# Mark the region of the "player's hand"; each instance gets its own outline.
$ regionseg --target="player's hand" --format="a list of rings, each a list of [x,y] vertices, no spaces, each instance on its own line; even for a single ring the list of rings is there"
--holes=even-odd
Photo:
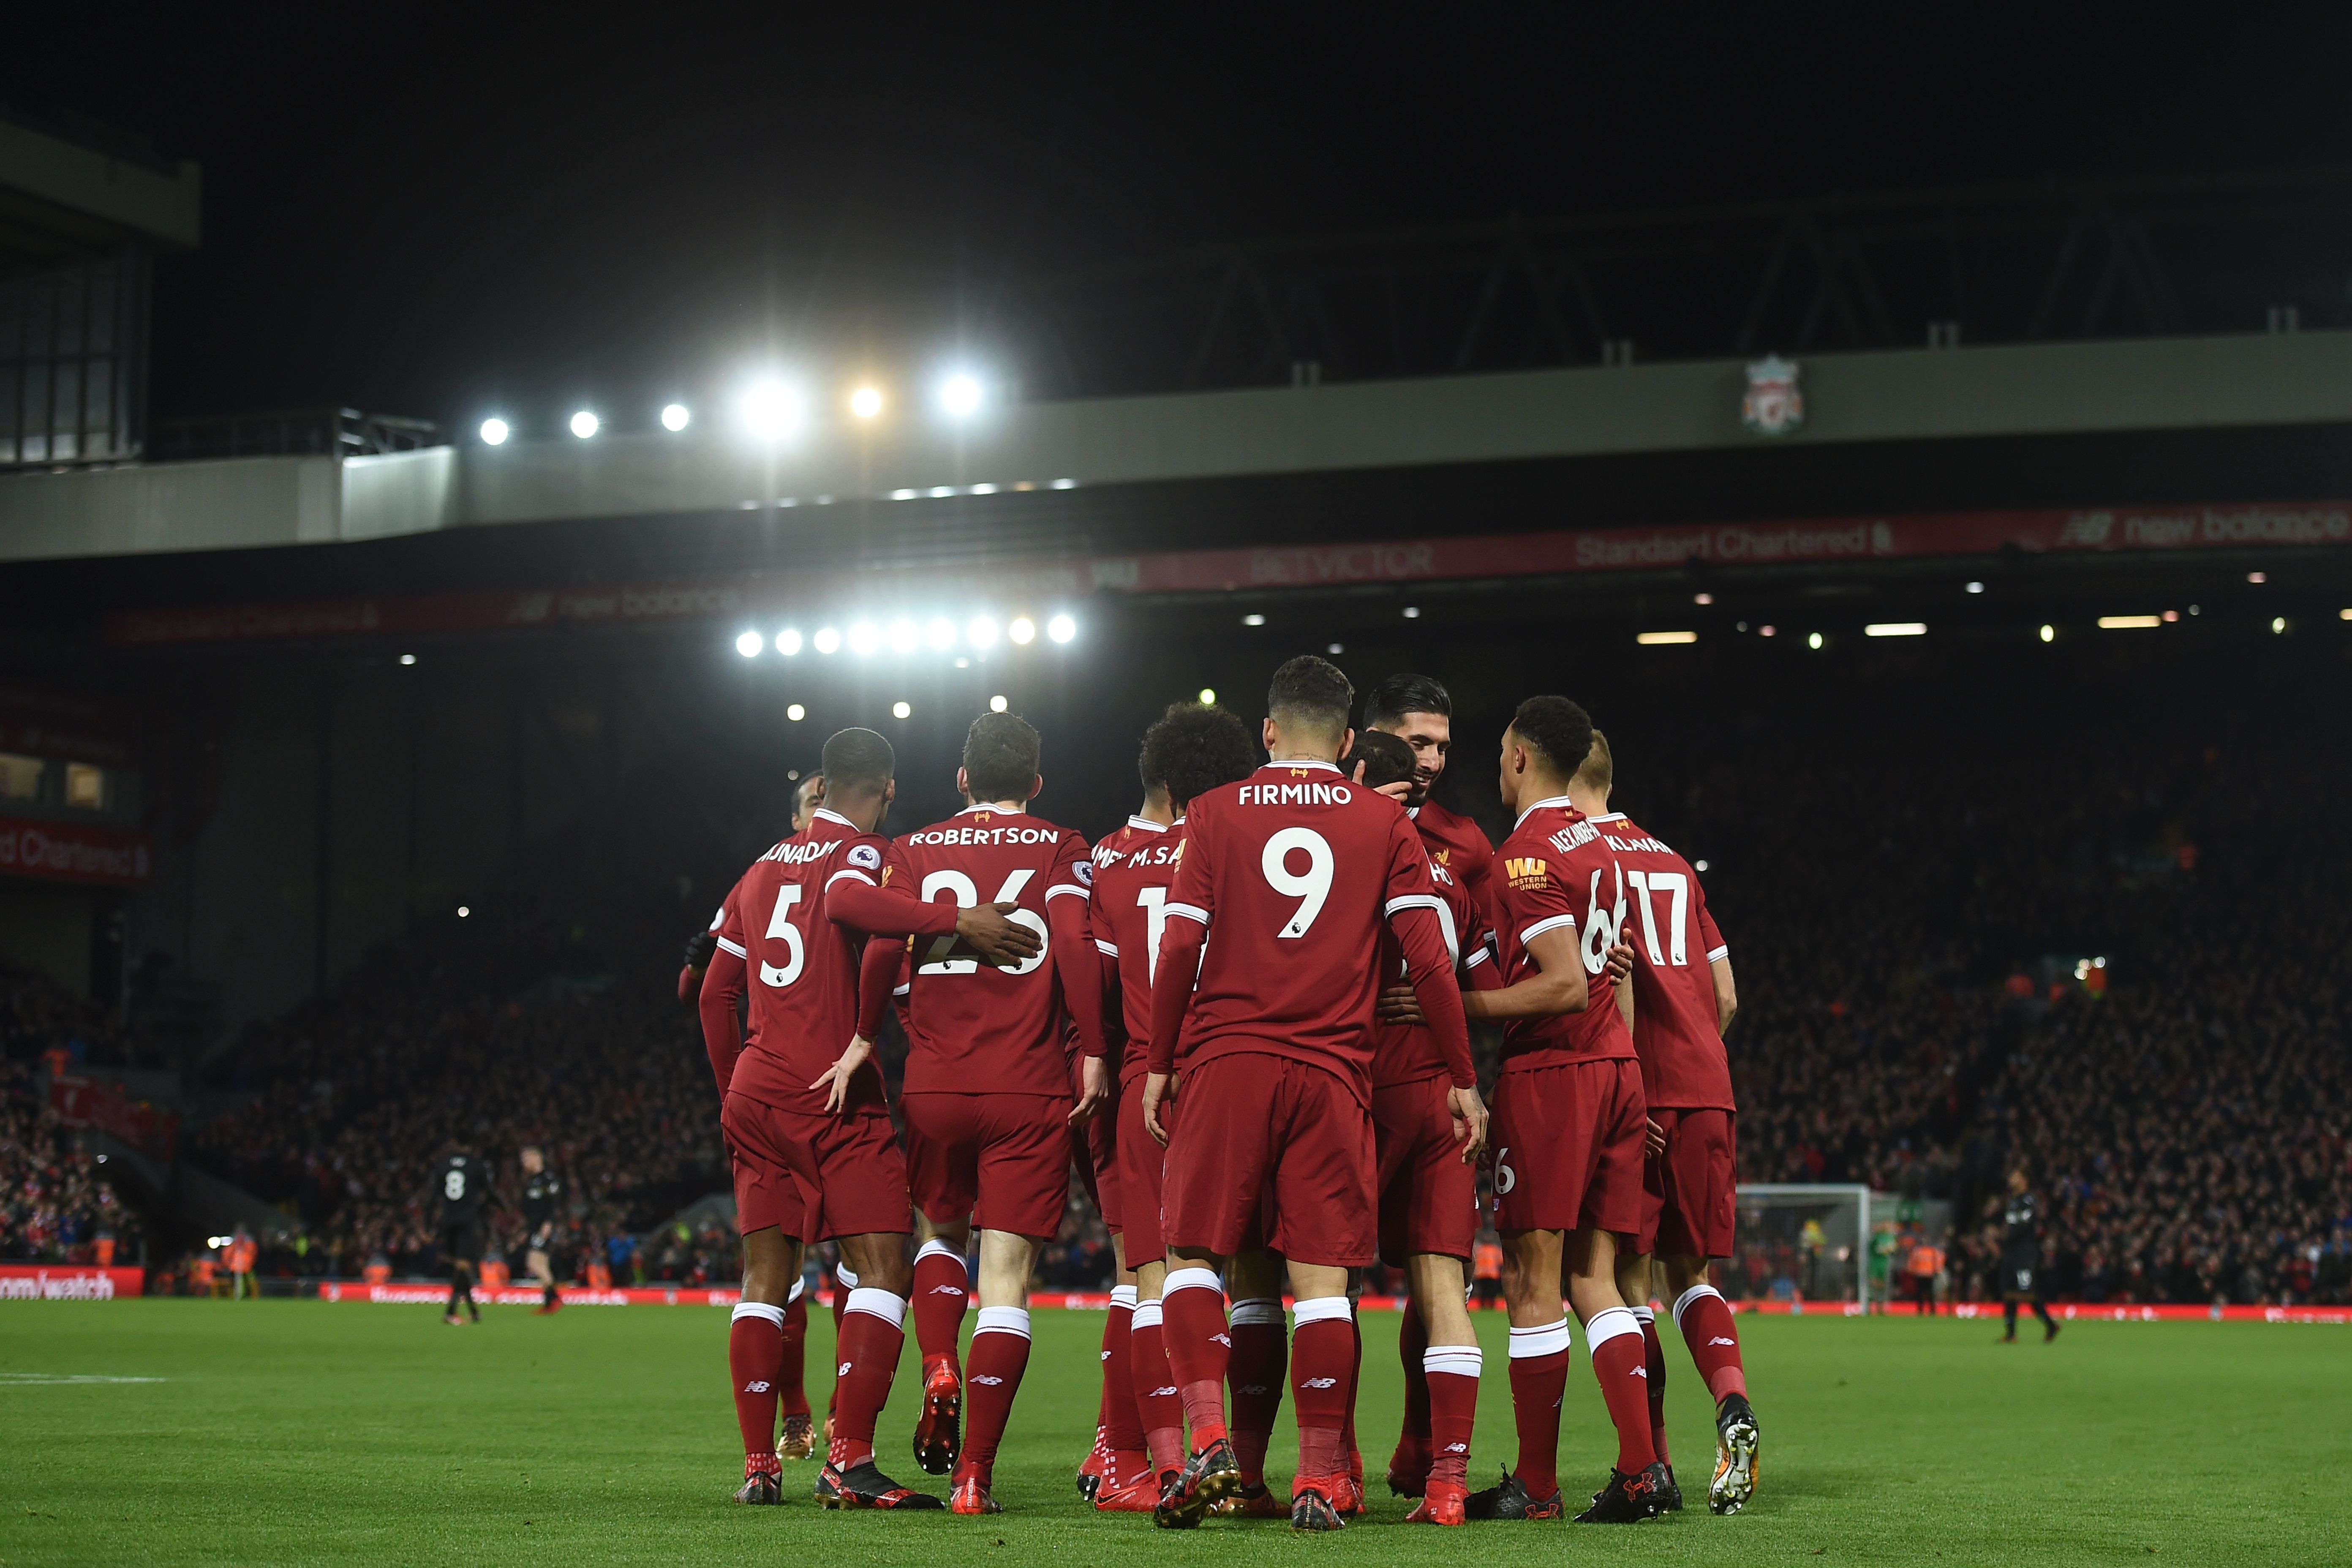
[[[1462,1145],[1461,1160],[1466,1164],[1474,1163],[1487,1147],[1488,1114],[1477,1088],[1449,1088],[1448,1103],[1454,1118],[1454,1135]]]
[[[1081,1094],[1068,1120],[1073,1126],[1090,1121],[1110,1098],[1111,1080],[1108,1064],[1104,1058],[1087,1057],[1083,1059],[1081,1068]]]
[[[874,1043],[861,1037],[854,1036],[841,1058],[811,1085],[812,1089],[828,1089],[826,1107],[827,1113],[837,1113],[845,1109],[850,1083],[855,1073],[874,1058]]]
[[[1654,1158],[1663,1154],[1665,1147],[1665,1140],[1662,1127],[1653,1119],[1645,1118],[1644,1152],[1646,1158]]]
[[[959,940],[974,951],[983,962],[999,968],[1012,968],[1037,955],[1043,950],[1043,938],[1029,926],[1013,921],[1008,917],[1019,908],[1015,903],[982,904],[960,910],[955,929]]]
[[[1387,987],[1380,994],[1376,1005],[1376,1021],[1384,1024],[1423,1026],[1428,1022],[1421,1009],[1416,992],[1410,984]]]
[[[1141,1105],[1141,1119],[1147,1132],[1164,1148],[1170,1140],[1160,1121],[1160,1109],[1164,1100],[1171,1098],[1169,1075],[1154,1072],[1146,1075]]]
[[[1623,936],[1621,929],[1619,940],[1609,949],[1605,967],[1613,983],[1622,984],[1629,979],[1634,962],[1633,950],[1629,939]]]

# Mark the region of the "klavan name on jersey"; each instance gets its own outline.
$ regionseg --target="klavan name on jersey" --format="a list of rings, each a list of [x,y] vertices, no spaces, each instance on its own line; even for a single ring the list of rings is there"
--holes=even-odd
[[[1239,787],[1238,804],[1265,805],[1347,805],[1353,799],[1349,785],[1339,783],[1305,783],[1275,784],[1244,784]]]
[[[1000,827],[961,826],[954,828],[925,830],[909,836],[907,842],[916,846],[978,847],[1000,847],[1056,843],[1060,837],[1059,829],[1015,826]]]
[[[1643,852],[1668,854],[1674,853],[1666,845],[1652,837],[1622,837],[1603,832],[1600,836],[1602,842],[1613,851],[1624,853]]]

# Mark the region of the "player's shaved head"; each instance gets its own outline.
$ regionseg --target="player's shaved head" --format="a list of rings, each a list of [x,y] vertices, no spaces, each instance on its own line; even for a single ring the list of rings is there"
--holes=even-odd
[[[874,731],[852,727],[837,731],[825,742],[821,763],[829,800],[845,800],[880,793],[895,777],[895,752],[887,739]]]
[[[1035,791],[1043,746],[1037,731],[1021,717],[1008,712],[982,713],[969,728],[962,758],[966,791],[974,801],[1026,801]]]
[[[1417,780],[1418,773],[1415,755],[1412,746],[1395,735],[1369,729],[1358,731],[1352,752],[1341,763],[1342,771],[1353,776],[1360,763],[1363,768],[1361,782],[1371,788]]]
[[[1401,725],[1407,714],[1419,712],[1451,717],[1451,698],[1445,687],[1433,678],[1412,673],[1396,673],[1381,679],[1366,695],[1361,721],[1366,728],[1391,731]]]
[[[1209,790],[1246,778],[1256,767],[1256,751],[1244,721],[1228,710],[1211,705],[1183,702],[1174,704],[1146,731],[1138,768],[1146,789],[1165,788],[1171,804],[1179,808]]]
[[[1571,783],[1605,799],[1613,790],[1613,759],[1604,733],[1596,728],[1591,730],[1589,752]]]
[[[1304,654],[1286,662],[1276,670],[1270,684],[1267,710],[1270,718],[1294,739],[1312,738],[1336,743],[1348,730],[1355,694],[1351,682],[1337,667],[1318,657]]]
[[[1526,699],[1516,710],[1510,728],[1522,743],[1542,758],[1551,773],[1563,782],[1574,777],[1592,748],[1594,731],[1589,714],[1580,705],[1562,696],[1546,695]]]

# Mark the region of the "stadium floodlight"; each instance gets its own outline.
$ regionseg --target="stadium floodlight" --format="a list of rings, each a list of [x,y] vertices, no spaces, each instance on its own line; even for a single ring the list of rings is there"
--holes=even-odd
[[[779,654],[788,657],[797,656],[803,646],[803,637],[796,628],[787,627],[778,632],[774,638],[774,647]]]
[[[881,633],[871,622],[861,621],[854,624],[847,631],[847,645],[854,655],[866,656],[873,654],[880,646]]]
[[[901,720],[906,720],[911,716],[911,705],[904,700],[894,702],[892,709],[893,717]]]
[[[1693,862],[1694,869],[1703,873],[1709,869],[1709,861],[1703,858]]]
[[[2339,619],[2347,622],[2352,622],[2352,606],[2339,610]],[[2191,614],[2196,614],[2196,607],[2191,605]]]
[[[1927,629],[1926,623],[1876,623],[1865,625],[1865,636],[1874,637],[1917,637],[1926,635]]]
[[[798,722],[805,719],[805,709],[801,703],[788,704],[785,712],[789,721]]]
[[[1344,654],[1344,645],[1339,642],[1331,642],[1327,647],[1328,655],[1338,656]]]
[[[1246,626],[1264,626],[1266,623],[1266,616],[1261,613],[1249,613],[1242,616],[1242,624]]]
[[[459,905],[456,911],[458,918],[463,919],[468,918],[470,914],[470,907],[464,905]]]
[[[956,633],[953,624],[944,617],[935,617],[928,622],[924,629],[924,640],[932,649],[945,651],[955,642]]]
[[[764,648],[765,641],[757,631],[746,630],[739,635],[735,642],[736,650],[744,658],[757,658]]]
[[[1412,619],[1419,618],[1423,613],[1418,605],[1408,605],[1403,608],[1402,612],[1403,618]]]
[[[2039,628],[2038,636],[2041,641],[2046,644],[2054,641],[2054,628],[2052,625],[2044,623]]]
[[[399,657],[399,663],[404,666],[415,666],[417,662],[417,656],[411,654],[404,654]]]
[[[2163,623],[2159,614],[2107,616],[2098,616],[2096,624],[2102,630],[2126,629],[2145,629],[2159,627]]]
[[[1694,603],[1700,606],[1711,605],[1714,602],[1714,595],[1709,592],[1698,592],[1694,596]]]
[[[2265,584],[2267,580],[2266,573],[2262,571],[2249,571],[2246,575],[2246,580],[2250,584],[2260,585]]]
[[[1052,641],[1060,644],[1066,644],[1073,640],[1076,633],[1076,626],[1074,619],[1066,614],[1054,616],[1046,625],[1046,634]]]
[[[871,419],[882,412],[883,397],[879,390],[871,386],[861,386],[853,392],[849,399],[849,408],[853,415],[862,419]]]
[[[774,378],[762,378],[751,384],[741,395],[738,409],[746,432],[758,441],[774,444],[793,433],[801,420],[801,400],[795,389]]]
[[[2271,630],[2275,635],[2284,634],[2287,628],[2287,622],[2284,616],[2273,617],[2271,626]]]
[[[973,647],[979,648],[992,646],[999,635],[998,626],[991,616],[976,616],[969,623],[965,630],[966,640]]]
[[[1773,637],[1777,636],[1777,626],[1769,624],[1765,624],[1759,628],[1759,636],[1765,637]]]
[[[1008,626],[1007,634],[1011,641],[1018,645],[1025,645],[1033,641],[1036,634],[1036,628],[1034,622],[1026,616],[1014,617]]]
[[[1216,700],[1216,693],[1213,688],[1204,687],[1197,694],[1200,704],[1203,706],[1214,706]]]
[[[1691,630],[1665,630],[1637,633],[1636,641],[1638,646],[1662,646],[1695,644],[1697,639],[1697,632]]]
[[[1809,648],[1815,650],[1821,649],[1824,645],[1825,640],[1822,634],[1816,632],[1809,634],[1807,641]]]
[[[1078,481],[1072,478],[1058,478],[1051,482],[1051,488],[1057,490],[1066,490],[1076,488]]]
[[[901,618],[892,621],[888,626],[886,635],[887,644],[894,652],[903,655],[914,652],[919,645],[920,632],[913,621]]]
[[[583,409],[574,413],[570,418],[569,428],[574,437],[583,440],[591,438],[596,435],[600,427],[600,419],[593,412]]]
[[[1009,710],[1009,700],[1003,694],[992,695],[989,703],[990,711],[1002,714]]]
[[[1971,580],[1965,584],[1965,592],[1970,595],[1982,595],[1985,591],[1985,583],[1976,580]]]
[[[690,422],[691,413],[683,404],[672,403],[663,408],[660,415],[660,421],[664,428],[674,433],[685,430]]]
[[[812,637],[812,647],[821,655],[832,655],[840,648],[842,641],[841,635],[836,628],[829,626],[819,629]]]
[[[484,419],[479,427],[480,439],[487,445],[493,446],[502,445],[509,437],[511,429],[507,421],[496,417]]]
[[[981,382],[969,372],[955,372],[945,376],[939,384],[938,400],[941,410],[955,419],[968,418],[979,412],[985,397]]]

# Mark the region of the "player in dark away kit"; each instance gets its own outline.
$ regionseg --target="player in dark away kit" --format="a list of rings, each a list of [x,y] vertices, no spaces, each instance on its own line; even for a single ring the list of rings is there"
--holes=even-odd
[[[441,1202],[440,1251],[451,1272],[451,1287],[444,1321],[452,1325],[479,1321],[479,1310],[471,1292],[475,1270],[483,1250],[482,1206],[488,1181],[488,1166],[460,1148],[447,1155],[434,1178]],[[461,1301],[468,1316],[461,1317],[458,1310]]]
[[[547,1315],[560,1310],[562,1302],[553,1276],[551,1256],[558,1208],[564,1192],[561,1177],[546,1165],[543,1152],[534,1145],[520,1150],[520,1158],[523,1176],[522,1210],[527,1231],[526,1263],[529,1273],[542,1284],[542,1303],[534,1312]]]
[[[2003,1242],[2000,1266],[2000,1281],[2003,1298],[2005,1331],[2000,1342],[2015,1342],[2018,1310],[2021,1302],[2028,1302],[2044,1326],[2044,1342],[2055,1338],[2059,1328],[2047,1309],[2039,1282],[2041,1261],[2039,1199],[2031,1192],[2026,1173],[2021,1167],[2011,1172],[2003,1211]]]

